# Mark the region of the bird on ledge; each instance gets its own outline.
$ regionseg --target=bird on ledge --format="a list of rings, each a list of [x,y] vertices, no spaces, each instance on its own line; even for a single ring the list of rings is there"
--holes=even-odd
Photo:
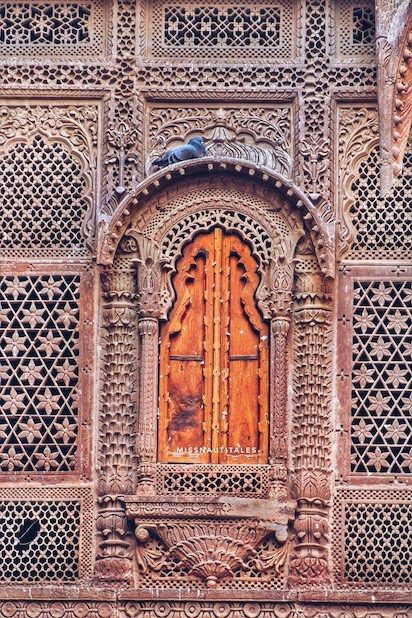
[[[153,165],[160,167],[165,167],[175,163],[187,160],[204,157],[207,154],[205,146],[204,138],[201,136],[195,136],[189,140],[189,142],[166,151],[163,155],[153,161]]]

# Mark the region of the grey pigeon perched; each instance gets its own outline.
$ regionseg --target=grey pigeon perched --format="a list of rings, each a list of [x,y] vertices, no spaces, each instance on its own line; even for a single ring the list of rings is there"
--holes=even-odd
[[[197,136],[190,139],[188,143],[168,150],[161,156],[153,161],[153,165],[160,167],[165,167],[174,163],[206,156],[206,150],[203,136]]]

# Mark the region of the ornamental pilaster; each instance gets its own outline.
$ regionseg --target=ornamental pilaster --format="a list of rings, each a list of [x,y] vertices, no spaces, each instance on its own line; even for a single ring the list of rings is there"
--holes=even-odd
[[[101,420],[99,436],[99,510],[97,526],[99,533],[99,546],[95,572],[100,578],[114,580],[129,580],[131,572],[131,553],[129,533],[124,510],[123,496],[133,493],[135,488],[136,462],[134,427],[135,423],[135,402],[137,359],[137,323],[135,281],[135,274],[130,270],[111,269],[102,273],[101,280],[103,292],[103,328],[104,350],[102,362],[102,397]]]
[[[321,585],[330,582],[329,541],[329,525],[328,516],[330,496],[331,468],[330,462],[331,450],[331,352],[332,330],[330,283],[319,273],[298,274],[295,295],[294,328],[294,372],[293,457],[293,489],[297,504],[297,515],[295,523],[295,544],[290,564],[290,584],[295,585]]]

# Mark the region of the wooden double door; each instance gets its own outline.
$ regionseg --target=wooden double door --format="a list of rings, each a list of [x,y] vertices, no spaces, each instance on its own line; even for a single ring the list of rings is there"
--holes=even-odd
[[[267,463],[268,433],[269,330],[256,305],[255,294],[260,280],[257,263],[249,247],[237,235],[226,233],[219,227],[210,232],[200,234],[184,248],[173,281],[176,298],[168,320],[161,326],[160,349],[159,412],[158,443],[159,462],[216,463]]]

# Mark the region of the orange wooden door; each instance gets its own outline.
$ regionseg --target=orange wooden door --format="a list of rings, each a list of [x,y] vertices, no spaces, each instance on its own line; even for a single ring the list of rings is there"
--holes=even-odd
[[[199,235],[185,248],[173,282],[176,295],[176,300],[169,319],[161,328],[160,359],[159,446],[159,460],[164,462],[217,463],[258,463],[267,461],[268,437],[268,376],[269,372],[268,329],[255,305],[254,296],[259,283],[256,263],[249,248],[236,235],[224,233],[219,227],[209,233]]]

